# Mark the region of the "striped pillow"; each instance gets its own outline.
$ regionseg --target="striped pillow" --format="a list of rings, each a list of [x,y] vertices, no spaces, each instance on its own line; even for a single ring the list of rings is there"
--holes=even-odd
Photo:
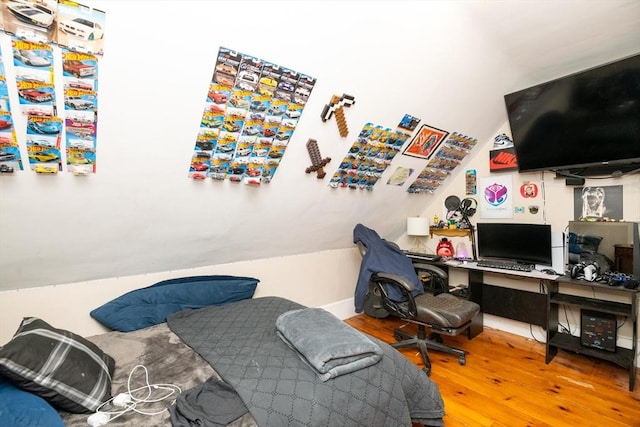
[[[74,413],[86,413],[95,411],[99,405],[111,398],[111,380],[115,365],[113,358],[99,349],[95,344],[69,331],[54,328],[42,320],[34,317],[26,317],[22,322],[12,340],[0,349],[0,374],[8,378],[18,387],[42,397],[55,407]]]

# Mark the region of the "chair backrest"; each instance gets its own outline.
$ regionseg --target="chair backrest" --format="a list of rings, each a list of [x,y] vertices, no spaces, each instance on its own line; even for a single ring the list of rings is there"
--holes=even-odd
[[[396,245],[381,238],[378,233],[359,223],[354,229],[354,241],[363,256],[354,298],[357,312],[362,311],[372,275],[380,272],[402,276],[411,282],[414,286],[413,296],[421,294],[424,290],[411,261]],[[404,301],[406,297],[395,287],[389,287],[388,292],[389,298],[394,301]]]

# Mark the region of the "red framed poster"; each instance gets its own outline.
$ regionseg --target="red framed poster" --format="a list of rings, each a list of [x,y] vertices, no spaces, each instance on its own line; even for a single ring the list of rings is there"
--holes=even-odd
[[[428,126],[423,124],[411,142],[404,151],[403,154],[426,159],[430,158],[444,139],[448,136],[449,132]]]

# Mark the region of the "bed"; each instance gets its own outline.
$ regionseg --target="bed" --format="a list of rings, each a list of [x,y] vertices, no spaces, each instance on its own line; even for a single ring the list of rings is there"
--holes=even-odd
[[[287,299],[276,297],[243,299],[218,305],[182,309],[169,315],[164,322],[130,332],[111,332],[86,339],[113,359],[115,366],[111,379],[111,395],[115,396],[145,383],[178,386],[181,392],[168,399],[138,408],[149,415],[129,411],[111,418],[107,426],[184,426],[188,425],[269,426],[410,426],[413,422],[436,426],[443,426],[444,406],[438,387],[416,366],[395,349],[374,337],[366,336],[380,351],[379,359],[366,366],[325,379],[285,340],[276,325],[285,313],[307,312],[308,308]],[[80,414],[58,409],[66,427],[86,426],[90,413]],[[182,409],[192,409],[203,402],[209,402],[196,408],[210,423],[196,424],[191,412]],[[339,321],[345,328],[354,329]]]

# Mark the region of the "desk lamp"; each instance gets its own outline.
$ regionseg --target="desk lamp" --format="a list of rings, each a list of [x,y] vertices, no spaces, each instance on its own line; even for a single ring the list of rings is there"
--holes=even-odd
[[[421,238],[429,235],[429,230],[430,226],[428,218],[416,217],[407,217],[407,236],[414,236],[414,247],[410,250],[414,252],[426,253],[426,245],[422,242]]]

